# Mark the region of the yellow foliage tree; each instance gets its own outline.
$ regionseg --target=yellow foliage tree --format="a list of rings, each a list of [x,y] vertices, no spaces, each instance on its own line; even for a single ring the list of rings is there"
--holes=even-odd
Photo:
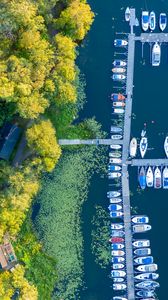
[[[57,59],[59,62],[59,58],[61,58],[61,60],[66,58],[71,60],[75,60],[76,56],[75,47],[76,47],[76,43],[72,41],[73,40],[69,37],[61,35],[60,33],[55,36],[56,50]]]
[[[12,274],[8,271],[6,271],[0,274],[0,299],[5,300],[10,300],[12,296],[14,293],[14,289],[11,284],[12,276]]]

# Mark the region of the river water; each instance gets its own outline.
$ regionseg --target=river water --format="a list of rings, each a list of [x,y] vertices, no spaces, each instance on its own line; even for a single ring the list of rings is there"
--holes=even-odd
[[[81,118],[96,116],[96,118],[102,125],[103,130],[109,131],[111,121],[112,117],[109,96],[113,89],[113,83],[111,79],[111,74],[112,62],[114,55],[118,58],[123,56],[116,55],[113,45],[113,41],[116,36],[115,32],[129,32],[129,25],[124,21],[124,11],[127,6],[136,7],[136,13],[139,20],[142,9],[154,10],[158,16],[160,12],[168,12],[168,1],[160,0],[147,1],[95,0],[88,1],[96,15],[94,23],[87,37],[79,51],[78,63],[81,70],[85,75],[87,84],[86,91],[88,101],[84,109],[81,114]],[[150,45],[144,45],[144,56],[142,59],[142,51],[141,44],[136,44],[134,84],[133,111],[134,117],[132,121],[132,135],[136,137],[140,137],[140,132],[146,122],[147,133],[149,140],[149,150],[146,157],[164,157],[163,144],[166,133],[168,133],[168,98],[167,94],[168,70],[168,47],[162,44],[162,60],[159,68],[152,68],[150,64]],[[163,300],[168,299],[167,292],[167,272],[168,268],[167,249],[168,227],[166,223],[168,211],[168,191],[149,189],[139,193],[137,190],[138,185],[137,180],[137,169],[130,168],[130,189],[132,194],[131,201],[133,207],[137,207],[137,212],[148,215],[152,226],[152,230],[144,235],[145,238],[150,238],[151,242],[152,254],[159,267],[160,281],[160,287],[157,291],[158,299]],[[91,231],[91,222],[94,212],[94,204],[100,204],[107,208],[106,194],[108,187],[108,180],[95,176],[91,183],[89,194],[89,198],[84,207],[83,215],[84,227],[84,239],[85,281],[86,289],[81,294],[81,300],[112,300],[113,292],[111,287],[112,283],[108,276],[110,270],[102,270],[95,264],[90,247],[91,239],[90,235]],[[139,26],[135,31],[138,35],[141,31]]]

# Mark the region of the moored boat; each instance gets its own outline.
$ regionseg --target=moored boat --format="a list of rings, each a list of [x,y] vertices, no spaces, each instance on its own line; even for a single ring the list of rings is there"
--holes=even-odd
[[[151,230],[152,226],[151,228],[151,225],[143,224],[140,225],[140,224],[136,225],[133,225],[133,233],[138,233],[145,232]]]
[[[125,105],[125,103],[121,101],[115,101],[117,102],[113,102],[112,106],[113,104],[113,107],[124,107]]]
[[[154,290],[150,290],[146,291],[147,290],[143,290],[139,291],[135,294],[140,297],[145,297],[145,299],[140,299],[143,300],[153,300],[157,298],[153,298],[154,294]],[[151,298],[146,298],[148,297],[153,297]]]
[[[125,281],[125,279],[124,278],[116,277],[118,278],[113,278],[113,282],[116,283],[121,283]]]
[[[157,271],[158,267],[157,264],[150,264],[146,265],[141,265],[135,268],[139,271],[142,272],[153,272]]]
[[[132,222],[136,224],[147,224],[149,222],[149,218],[147,216],[143,216],[137,215],[139,216],[135,216],[132,218]]]
[[[108,168],[109,171],[120,171],[121,169],[121,167],[116,165],[109,165]]]
[[[114,140],[118,140],[122,139],[122,135],[118,134],[113,134],[115,135],[111,135],[111,139]]]
[[[114,113],[119,114],[124,114],[125,110],[124,109],[114,108]]]
[[[121,177],[121,173],[119,172],[110,172],[109,174],[108,172],[108,177],[109,179],[113,179],[120,178]]]
[[[109,152],[109,157],[118,158],[122,157],[121,156],[121,153],[119,152]]]
[[[135,279],[140,280],[155,280],[159,278],[159,274],[155,273],[141,273],[143,274],[139,274],[135,276]]]
[[[126,276],[126,272],[121,270],[112,270],[111,272],[111,276],[115,278],[116,277],[125,277]]]
[[[127,298],[120,296],[117,296],[113,297],[113,300],[129,300]]]
[[[149,280],[135,284],[135,288],[136,287],[140,289],[154,289],[159,287],[160,286],[159,283],[151,280]]]
[[[122,146],[120,145],[110,145],[110,149],[118,150],[122,148]]]
[[[146,256],[151,254],[151,249],[149,248],[141,248],[134,250],[134,254],[138,256]]]
[[[118,243],[114,243],[116,244],[112,243],[111,245],[111,249],[114,250],[120,250],[124,248],[124,244]]]
[[[153,257],[151,256],[148,256],[144,257],[139,257],[134,259],[134,262],[139,265],[144,264],[152,264],[153,262]]]
[[[130,8],[128,6],[125,11],[125,19],[127,22],[130,21]]]
[[[113,237],[110,239],[112,243],[123,243],[124,242],[124,238],[120,237]],[[126,259],[123,258],[121,259],[119,259],[118,262],[122,262]],[[116,257],[116,259],[117,259],[117,258]]]
[[[113,264],[112,267],[113,270],[116,270],[123,269],[125,265],[124,264],[120,264],[116,263],[118,264]]]
[[[111,126],[110,130],[111,132],[112,134],[112,132],[117,133],[118,133],[122,132],[122,128],[120,127],[115,126]]]
[[[111,237],[116,237],[123,238],[125,236],[125,232],[121,230],[111,230]],[[116,212],[119,213],[121,212]]]
[[[162,184],[162,179],[161,172],[159,168],[160,167],[156,167],[155,171],[154,172],[154,188],[158,189],[161,188]]]
[[[168,189],[168,167],[165,167],[162,174],[163,185],[163,189]]]
[[[116,257],[112,257],[111,262],[114,263],[121,263],[125,262],[125,258],[123,257],[118,257],[114,256]]]
[[[110,217],[113,218],[118,218],[123,216],[123,212],[117,211],[110,211]]]
[[[160,13],[159,20],[159,26],[161,31],[164,31],[167,25],[167,17],[165,13]]]
[[[138,175],[139,182],[141,189],[145,189],[146,185],[146,176],[144,167],[141,167],[139,173],[139,177]]]
[[[122,210],[122,206],[118,204],[110,204],[108,207],[109,210],[111,211],[115,211]]]
[[[150,245],[150,241],[148,240],[143,239],[141,240],[137,240],[133,242],[133,246],[136,248],[149,247]]]
[[[125,254],[126,253],[122,250],[112,250],[111,253],[112,256],[124,256]]]
[[[116,68],[112,68],[112,72],[115,73],[125,73],[126,71],[126,69],[121,67],[114,67]]]
[[[126,79],[126,76],[122,74],[113,74],[112,77],[113,80],[116,81],[121,81]]]
[[[117,204],[122,202],[122,199],[120,198],[110,198],[110,203],[113,204]]]
[[[168,136],[166,136],[164,143],[164,147],[165,153],[168,159]]]
[[[147,31],[149,26],[149,12],[147,11],[142,11],[142,15],[141,19],[142,29],[145,31]]]
[[[152,50],[152,66],[158,66],[160,65],[161,55],[161,48],[159,44],[157,43],[159,42],[156,42],[153,47]]]
[[[149,27],[151,31],[154,31],[156,27],[156,16],[154,11],[152,11],[149,16]]]
[[[116,290],[124,290],[128,287],[127,286],[126,284],[121,284],[117,283],[119,284],[115,283],[113,285],[113,289]]]
[[[146,138],[145,136],[141,138],[140,143],[140,153],[142,158],[144,158],[146,151],[147,151],[148,143],[147,136]]]
[[[125,61],[121,60],[114,60],[113,65],[116,67],[123,67],[127,65],[127,63]]]
[[[112,94],[111,95],[111,99],[115,101],[121,101],[125,100],[125,96],[123,94],[119,93],[114,93]]]
[[[147,187],[152,187],[153,185],[154,178],[152,168],[149,166],[146,173],[146,181]]]
[[[119,197],[121,194],[121,192],[117,191],[110,191],[108,192],[107,193],[107,197],[111,198],[114,197]]]
[[[111,224],[111,229],[114,230],[119,230],[123,229],[124,225],[116,223],[115,224]]]
[[[137,152],[137,139],[136,138],[132,138],[130,142],[130,149],[129,147],[130,155],[131,157],[135,157]]]
[[[128,45],[128,42],[126,40],[120,39],[115,39],[114,42],[114,46],[119,47],[124,47]]]
[[[119,164],[123,161],[119,158],[110,158],[109,161],[109,163]]]

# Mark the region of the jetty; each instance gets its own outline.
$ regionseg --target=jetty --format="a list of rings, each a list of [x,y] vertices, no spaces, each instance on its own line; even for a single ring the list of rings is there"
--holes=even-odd
[[[99,139],[90,139],[86,140],[82,139],[59,139],[58,141],[59,145],[117,145],[115,144],[119,145],[123,145],[123,140],[119,140],[105,139],[101,139],[97,138]]]

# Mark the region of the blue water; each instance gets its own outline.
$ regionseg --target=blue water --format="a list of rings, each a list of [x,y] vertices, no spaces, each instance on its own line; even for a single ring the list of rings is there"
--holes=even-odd
[[[102,125],[103,129],[109,132],[112,117],[110,101],[109,97],[114,87],[111,77],[112,62],[114,58],[124,57],[124,55],[119,56],[115,52],[122,52],[113,48],[113,41],[116,36],[115,32],[121,32],[125,33],[129,31],[129,26],[124,20],[124,11],[127,6],[136,7],[137,16],[139,20],[142,9],[154,10],[158,16],[160,12],[168,12],[168,1],[158,0],[149,1],[101,0],[94,1],[90,0],[89,2],[96,15],[94,23],[91,30],[79,51],[80,53],[78,60],[79,67],[85,75],[87,84],[86,91],[88,101],[80,117],[87,117],[96,116],[96,118]],[[168,133],[168,97],[167,93],[168,75],[168,47],[162,44],[162,58],[160,68],[152,68],[150,64],[150,47],[148,44],[144,45],[144,56],[142,59],[142,48],[140,43],[136,43],[134,86],[133,110],[134,118],[132,121],[132,127],[131,134],[138,138],[145,122],[149,141],[149,150],[145,158],[164,157],[163,143],[166,133]],[[154,261],[158,264],[160,277],[159,282],[161,286],[157,291],[158,298],[161,300],[167,300],[167,273],[168,267],[167,250],[168,244],[167,240],[168,234],[168,227],[166,222],[168,211],[168,191],[148,189],[140,193],[137,192],[138,182],[136,168],[130,168],[130,188],[132,195],[131,200],[132,206],[137,207],[138,213],[148,215],[153,229],[142,237],[151,239],[152,254],[154,257]],[[81,295],[81,300],[108,300],[112,299],[113,293],[111,287],[112,282],[108,277],[110,270],[102,271],[95,263],[90,248],[91,219],[94,213],[94,205],[100,203],[106,208],[108,204],[106,197],[106,192],[108,188],[108,180],[94,176],[90,189],[89,198],[84,208],[84,229],[85,247],[84,251],[85,265],[85,282],[87,289]],[[136,29],[137,36],[141,31],[140,27]]]

